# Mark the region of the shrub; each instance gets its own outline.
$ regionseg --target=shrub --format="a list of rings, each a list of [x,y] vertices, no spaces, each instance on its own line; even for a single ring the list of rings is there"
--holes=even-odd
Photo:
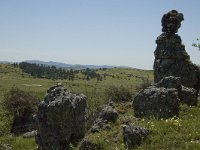
[[[132,99],[132,95],[130,90],[122,85],[118,87],[116,86],[109,86],[108,89],[107,87],[105,91],[106,99],[110,99],[115,102],[120,102],[131,101]]]
[[[33,93],[24,91],[19,89],[15,87],[12,87],[6,94],[5,92],[3,104],[5,109],[13,115],[13,122],[11,131],[12,133],[16,133],[21,132],[18,130],[27,131],[29,127],[30,128],[31,127],[27,124],[30,124],[32,118],[32,114],[36,113],[37,109],[37,106],[39,102],[39,100]]]
[[[148,79],[150,78],[146,78],[144,79],[143,79],[141,84],[137,86],[136,87],[136,91],[139,91],[145,89],[151,85],[152,84],[150,80]]]

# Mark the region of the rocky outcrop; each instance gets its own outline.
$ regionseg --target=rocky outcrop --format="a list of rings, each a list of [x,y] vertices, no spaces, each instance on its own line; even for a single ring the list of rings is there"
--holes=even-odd
[[[179,13],[174,9],[163,16],[162,21],[162,29],[163,33],[156,39],[157,47],[154,53],[155,57],[154,64],[154,79],[155,85],[147,88],[139,92],[135,97],[133,101],[133,106],[136,117],[151,116],[162,118],[166,118],[178,115],[179,111],[179,100],[189,105],[197,105],[197,100],[198,94],[200,87],[200,69],[194,64],[190,60],[190,58],[185,49],[185,47],[182,43],[181,37],[176,34],[181,25],[181,23],[184,19],[183,14]]]
[[[86,97],[82,94],[72,94],[68,92],[67,91],[62,85],[57,85],[52,87],[48,90],[44,100],[39,105],[39,107],[37,116],[38,130],[37,128],[36,142],[38,145],[38,149],[41,150],[63,150],[67,149],[68,144],[73,141],[79,139],[83,137],[85,133],[85,117],[86,101]]]
[[[182,13],[178,13],[176,10],[173,10],[163,15],[161,22],[162,22],[162,28],[163,26],[162,31],[164,32],[174,34],[177,32],[181,25],[181,23],[184,19],[183,15]]]
[[[181,81],[180,77],[169,76],[167,77],[162,78],[159,82],[154,85],[157,87],[163,87],[167,89],[174,88],[178,90],[179,93],[181,90]]]
[[[183,14],[177,12],[177,11],[173,10],[168,13],[164,15],[162,19],[163,33],[156,39],[157,47],[154,53],[155,57],[154,66],[154,80],[156,83],[160,81],[163,77],[171,76],[180,77],[182,85],[186,87],[193,88],[198,92],[200,88],[200,72],[198,67],[190,61],[190,58],[185,49],[185,47],[182,43],[181,37],[179,35],[175,34],[180,26],[183,19]]]
[[[122,127],[123,139],[124,143],[126,147],[126,148],[131,149],[132,149],[137,146],[139,146],[144,138],[149,134],[149,131],[145,128],[140,127],[131,125],[123,125]]]
[[[100,113],[98,117],[95,121],[90,131],[94,133],[95,132],[99,132],[101,128],[102,129],[111,129],[111,126],[107,123],[110,122],[115,122],[118,117],[118,114],[114,107],[113,101],[112,103],[110,100],[109,104],[104,107]]]
[[[117,111],[115,109],[113,102],[109,102],[109,104],[103,108],[101,112],[100,113],[99,118],[103,120],[112,121],[113,122],[117,119],[118,115]]]
[[[181,102],[182,102],[188,105],[197,105],[198,98],[198,94],[196,90],[195,89],[186,87],[181,84],[181,79],[180,77],[168,76],[170,77],[165,77],[159,81],[159,82],[154,85],[157,87],[162,87],[166,88],[170,89],[168,88],[173,88],[177,89],[179,98]]]
[[[179,114],[179,100],[178,93],[177,89],[173,88],[168,89],[163,87],[159,87],[151,86],[139,92],[135,97],[133,101],[133,105],[134,113],[136,117],[149,117],[154,116],[158,118],[167,118],[172,117]]]
[[[184,46],[181,44],[181,40],[179,36],[177,35],[170,35],[166,33],[163,33],[162,35],[158,37],[156,43],[157,43],[157,47],[154,53],[155,54],[154,69],[154,80],[155,82],[159,82],[163,77],[172,76],[180,77],[181,78],[181,82],[184,86],[196,89],[198,92],[200,87],[199,84],[200,79],[199,75],[200,75],[199,69],[196,65],[191,63],[189,56],[185,50]]]
[[[192,105],[197,105],[197,99],[198,95],[196,90],[195,89],[182,86],[180,77],[168,76],[170,77],[165,77],[157,83],[156,84],[145,89],[139,92],[135,97],[133,101],[133,106],[136,118],[137,117],[142,117],[146,116],[147,117],[154,116],[160,118],[168,118],[176,115],[177,117],[179,110],[179,102],[181,102],[191,106]]]
[[[187,104],[188,105],[192,106],[196,106],[198,101],[198,94],[196,90],[195,89],[182,86],[181,91],[181,93],[180,98],[182,102]]]

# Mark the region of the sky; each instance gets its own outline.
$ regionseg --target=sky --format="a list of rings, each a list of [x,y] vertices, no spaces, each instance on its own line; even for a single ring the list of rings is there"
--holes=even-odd
[[[178,33],[181,37],[184,45],[193,62],[199,65],[200,61],[199,57],[200,53],[197,48],[192,47],[192,43],[196,38],[200,38],[200,1],[198,0],[110,0],[0,0],[0,61],[13,61],[36,60],[61,62],[71,64],[83,64],[104,65],[127,66],[143,69],[153,69],[154,55],[153,53],[156,48],[155,40],[161,33],[161,19],[164,14],[173,9],[175,9],[184,14],[184,20]]]

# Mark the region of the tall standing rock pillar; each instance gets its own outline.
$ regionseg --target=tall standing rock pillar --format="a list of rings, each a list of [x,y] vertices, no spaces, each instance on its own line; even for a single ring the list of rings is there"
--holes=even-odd
[[[163,77],[172,76],[180,77],[182,85],[186,86],[187,87],[193,88],[199,91],[200,85],[200,72],[198,67],[190,61],[190,58],[185,49],[185,47],[182,43],[181,37],[180,36],[176,34],[181,25],[181,23],[184,19],[183,15],[182,13],[178,13],[176,10],[172,10],[163,16],[162,21],[162,29],[163,33],[159,36],[158,37],[156,41],[157,47],[154,53],[155,57],[154,66],[154,79],[155,83],[159,82]]]

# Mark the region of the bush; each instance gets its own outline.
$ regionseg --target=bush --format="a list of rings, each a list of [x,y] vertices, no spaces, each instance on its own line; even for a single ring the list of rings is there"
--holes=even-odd
[[[145,78],[147,79],[143,79],[141,84],[137,86],[136,87],[136,91],[139,91],[145,89],[151,85],[152,84],[150,80],[148,79],[150,78]]]
[[[28,128],[30,128],[29,124],[31,124],[32,115],[37,112],[37,106],[39,102],[39,100],[33,93],[24,91],[19,89],[15,87],[12,87],[6,94],[5,92],[3,104],[5,109],[13,115],[13,122],[11,131],[12,133],[16,133],[20,132],[20,129],[23,132],[28,130]]]
[[[132,99],[132,95],[130,90],[122,85],[118,87],[116,86],[109,86],[105,91],[106,99],[110,99],[115,102],[120,102],[131,101]]]

